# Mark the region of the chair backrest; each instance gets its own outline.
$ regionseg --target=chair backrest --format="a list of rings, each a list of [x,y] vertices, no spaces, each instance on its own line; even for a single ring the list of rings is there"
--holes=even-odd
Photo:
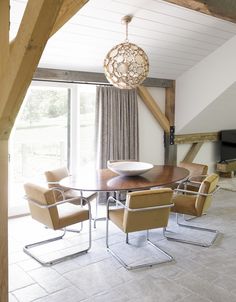
[[[199,193],[208,194],[210,194],[215,190],[219,180],[219,176],[217,174],[213,173],[212,173],[204,179],[204,180],[201,184],[199,189]],[[206,212],[210,206],[212,201],[212,195],[208,196],[203,196],[199,195],[196,199],[195,207],[199,216]]]
[[[48,183],[48,187],[51,188],[55,187],[59,188],[65,192],[70,189],[66,188],[65,188],[59,185],[59,181],[65,177],[69,176],[69,172],[67,168],[66,167],[63,167],[56,169],[44,172],[47,181]],[[54,195],[57,201],[58,201],[62,199],[62,194],[61,196],[60,192],[54,191]],[[55,183],[55,184],[53,183],[54,181]]]
[[[35,201],[43,205],[50,205],[55,203],[55,199],[52,190],[30,183],[26,183],[24,186],[25,192],[28,199],[29,205],[30,210],[32,218],[51,228],[56,229],[59,222],[57,207],[45,208],[41,208],[32,202],[29,201],[31,200]]]
[[[206,165],[194,163],[182,162],[180,162],[178,166],[186,169],[189,170],[189,176],[187,177],[193,177],[194,175],[194,180],[197,181],[202,181],[202,179],[201,177],[197,178],[196,176],[203,175],[207,175],[208,171],[208,166]]]
[[[131,209],[143,209],[139,211],[130,211],[126,209],[124,210],[123,227],[125,232],[132,232],[136,231],[143,230],[166,227],[168,222],[170,207],[162,208],[155,208],[148,211],[142,208],[161,206],[165,205],[169,205],[172,203],[172,199],[173,191],[169,188],[164,188],[162,189],[141,191],[133,192],[127,194],[126,202],[126,206]]]
[[[50,182],[58,182],[65,177],[69,176],[69,172],[67,168],[66,167],[62,167],[54,170],[47,171],[44,173],[47,181],[50,188],[54,187],[58,187],[58,185],[56,184],[50,184]]]

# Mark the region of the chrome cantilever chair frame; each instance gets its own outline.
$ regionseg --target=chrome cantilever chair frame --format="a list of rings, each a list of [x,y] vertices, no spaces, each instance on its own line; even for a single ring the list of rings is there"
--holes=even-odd
[[[52,190],[57,191],[61,193],[63,200],[68,200],[68,202],[72,201],[72,202],[77,200],[77,197],[68,199],[66,199],[64,192],[59,185],[59,184],[58,182],[47,182],[49,186],[49,184],[51,184],[58,185],[58,187],[54,187],[50,189],[54,189]],[[66,232],[79,233],[83,230],[83,222],[80,222],[81,227],[79,228],[81,229],[77,229],[66,227],[65,230]],[[89,202],[88,201],[87,199],[83,197],[82,192],[81,193],[81,197],[82,199],[86,199],[86,202],[85,203]],[[47,226],[44,227],[48,228]]]
[[[98,200],[96,200],[95,209],[95,217],[92,217],[93,223],[94,228],[96,228],[96,222],[98,221],[102,221],[106,220],[106,217],[98,217]],[[62,194],[63,192],[63,197],[65,198],[64,192],[61,189],[59,182],[54,182],[50,181],[50,183],[48,180],[47,184],[50,185],[57,185],[59,186],[54,188],[58,190],[60,190]],[[67,228],[67,231],[70,232],[80,233],[82,231],[83,227],[83,222],[81,222],[81,226],[80,230],[73,229],[71,228]],[[86,199],[87,200],[84,196],[83,198],[83,193],[84,192],[80,191],[80,195],[82,199]],[[76,201],[76,198],[75,199]]]
[[[58,191],[60,192],[63,198],[63,200],[67,200],[70,201],[68,202],[72,201],[72,202],[77,200],[79,198],[77,197],[68,199],[68,198],[66,199],[65,193],[64,192],[61,187],[60,187],[58,182],[47,182],[49,186],[50,184],[57,185],[59,186],[57,187],[53,187],[53,190]],[[67,232],[78,233],[80,233],[83,229],[83,222],[80,222],[80,226],[81,225],[80,229],[76,229],[67,227],[65,228]],[[81,190],[80,193],[80,198],[83,200],[87,200],[83,203],[83,201],[82,200],[82,205],[88,203],[89,200],[84,197],[83,198],[83,194]],[[91,219],[93,219],[92,217]]]
[[[173,241],[185,243],[204,247],[210,247],[214,243],[216,239],[219,234],[219,232],[218,230],[201,227],[195,226],[196,225],[186,224],[180,223],[179,220],[180,215],[182,215],[184,218],[184,214],[182,214],[176,213],[176,222],[178,226],[188,228],[193,229],[204,232],[213,233],[214,235],[210,242],[208,243],[201,242],[184,239],[171,237],[172,236],[167,235],[166,232],[172,232],[169,230],[166,229],[168,228],[164,228],[164,232],[163,233],[165,237],[169,240],[173,240]],[[208,194],[191,191],[183,189],[175,189],[176,192],[201,196],[212,196],[221,188],[218,186],[216,186],[216,189],[212,192]],[[191,219],[191,220],[195,218],[195,217]],[[189,220],[184,220],[187,221]]]
[[[186,191],[187,187],[188,182],[189,183],[192,184],[196,184],[200,186],[201,182],[200,181],[192,180],[195,178],[205,178],[209,175],[206,174],[205,175],[191,176],[184,180],[180,182],[177,188],[178,189],[180,189],[182,185]],[[187,218],[185,214],[183,214],[183,219],[186,221],[191,221],[196,219],[200,217],[194,216],[188,217]],[[201,214],[204,215],[206,215],[206,213]]]
[[[45,174],[48,186],[49,186],[50,189],[51,186],[55,186],[56,189],[62,190],[63,187],[59,183],[61,179],[65,177],[70,176],[68,169],[65,167],[50,171],[46,171]],[[92,217],[91,219],[94,220],[94,228],[96,228],[96,221],[101,219],[97,217],[98,215],[98,201],[96,197],[96,209],[95,218]],[[67,231],[71,232],[80,233],[83,227],[83,223],[81,223],[81,229],[79,230],[68,228],[67,227]],[[60,175],[60,177],[54,175],[60,171],[57,170],[63,170],[59,172],[61,173],[64,173],[64,176]],[[81,190],[80,191],[80,196],[76,197],[79,198],[83,199],[83,194]],[[90,200],[90,198],[93,194],[95,197],[96,193],[92,193],[91,196],[86,197],[87,200]],[[47,179],[51,179],[52,176],[54,180],[56,177],[56,181],[51,181]],[[53,176],[51,175],[52,173],[53,175]],[[76,201],[76,200],[77,199],[73,200]],[[50,173],[49,175],[47,174]]]
[[[174,260],[174,258],[169,254],[151,241],[149,237],[149,230],[147,230],[146,239],[147,243],[163,254],[167,257],[167,260],[166,260],[159,262],[154,262],[131,266],[126,263],[110,248],[109,243],[109,204],[112,202],[116,202],[116,204],[127,210],[132,212],[145,211],[164,208],[169,208],[173,206],[173,204],[166,205],[160,206],[156,206],[143,208],[133,209],[129,208],[121,202],[113,197],[109,197],[108,199],[107,206],[106,229],[106,245],[107,249],[111,254],[114,258],[116,258],[121,265],[128,270],[138,269],[140,268],[147,267],[151,267],[158,264],[169,262]],[[126,233],[126,244],[129,244],[129,240],[128,233]],[[163,231],[164,233],[164,229],[163,227]]]
[[[54,237],[46,240],[40,241],[30,244],[25,245],[23,249],[24,252],[31,257],[41,264],[43,266],[51,266],[66,260],[71,259],[83,254],[87,253],[91,248],[91,241],[92,243],[91,234],[91,206],[89,201],[85,198],[83,198],[88,205],[89,213],[89,240],[88,247],[85,249],[68,255],[64,256],[48,261],[43,261],[33,253],[29,250],[37,246],[43,245],[48,243],[62,239],[65,235],[68,228],[64,228],[60,230],[64,233],[60,236]],[[34,200],[30,199],[26,197],[26,199],[30,202],[43,209],[46,208],[50,208],[58,206],[73,201],[74,201],[78,198],[73,198],[60,201],[50,205],[43,205],[40,203]],[[56,188],[52,188],[51,190],[55,190],[59,191],[63,193],[62,191]]]

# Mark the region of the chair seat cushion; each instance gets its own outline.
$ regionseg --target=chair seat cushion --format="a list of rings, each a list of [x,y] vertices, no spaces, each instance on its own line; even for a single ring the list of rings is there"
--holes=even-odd
[[[89,219],[89,210],[86,208],[82,208],[79,206],[78,206],[68,203],[60,205],[57,207],[58,211],[59,220],[58,223],[58,227],[55,229],[59,229],[64,227],[69,226],[73,224],[81,222]]]
[[[75,190],[71,189],[64,191],[64,194],[66,199],[73,198],[78,198],[78,199],[70,203],[77,205],[80,205],[81,203],[81,196],[80,191]],[[94,192],[83,192],[83,197],[84,197],[90,201],[95,200],[96,196],[96,193]]]
[[[173,200],[174,205],[171,209],[172,212],[185,214],[188,215],[198,216],[197,213],[195,206],[196,200],[196,196],[192,195],[186,195],[178,194],[174,196],[172,202]]]

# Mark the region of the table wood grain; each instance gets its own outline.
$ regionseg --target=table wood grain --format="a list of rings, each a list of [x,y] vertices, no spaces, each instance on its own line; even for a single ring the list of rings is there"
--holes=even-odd
[[[85,174],[80,173],[65,178],[60,181],[60,185],[67,188],[84,191],[103,191],[107,192],[112,191],[120,191],[137,190],[148,189],[154,187],[164,186],[184,179],[189,175],[189,171],[186,169],[174,166],[162,165],[155,165],[152,169],[145,173],[139,176],[121,176],[113,172],[108,169],[102,169],[95,171],[88,172]]]

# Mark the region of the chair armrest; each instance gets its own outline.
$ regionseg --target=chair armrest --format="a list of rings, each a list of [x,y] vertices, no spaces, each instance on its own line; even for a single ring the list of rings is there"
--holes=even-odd
[[[173,203],[166,205],[155,206],[151,207],[137,208],[133,209],[128,207],[119,201],[112,197],[110,197],[108,198],[108,202],[107,207],[109,211],[109,205],[111,201],[115,201],[116,202],[123,208],[129,211],[134,212],[144,211],[145,209],[145,211],[164,208],[169,208],[174,206],[174,204]]]
[[[109,208],[111,202],[115,202],[121,206],[121,207],[126,208],[126,206],[120,201],[111,196],[108,198],[107,207]]]
[[[210,196],[216,193],[220,188],[221,187],[217,185],[215,189],[210,193],[202,193],[194,191],[182,189],[178,189],[178,188],[174,190],[174,192],[178,192],[190,194],[194,195],[203,196]]]
[[[59,181],[47,181],[47,184],[52,184],[59,185]]]
[[[203,179],[207,177],[209,175],[198,175],[196,176],[192,176],[186,179],[179,183],[178,187],[176,188],[179,189],[180,189],[182,185],[185,186],[189,185],[190,184],[197,184],[199,185],[203,182],[194,180],[196,178],[202,177]]]
[[[30,202],[31,202],[41,208],[52,208],[61,205],[65,203],[68,203],[79,200],[78,199],[78,197],[70,198],[66,199],[64,193],[65,192],[60,189],[56,188],[52,188],[51,191],[57,191],[61,193],[62,195],[63,200],[59,201],[49,205],[42,204],[39,202],[35,200],[31,199],[26,196],[24,197]],[[83,197],[79,197],[88,204],[89,210],[90,208],[90,202],[87,198]]]
[[[195,180],[193,179],[200,178],[204,179],[209,175],[195,175],[197,176],[192,176],[188,178],[188,181],[191,183],[201,184],[201,181]]]
[[[25,195],[25,199],[26,199],[30,202],[41,208],[52,208],[57,206],[68,202],[75,201],[78,199],[76,198],[72,198],[65,200],[59,201],[52,204],[48,205],[41,204],[41,203],[35,200],[31,199],[26,196]]]

